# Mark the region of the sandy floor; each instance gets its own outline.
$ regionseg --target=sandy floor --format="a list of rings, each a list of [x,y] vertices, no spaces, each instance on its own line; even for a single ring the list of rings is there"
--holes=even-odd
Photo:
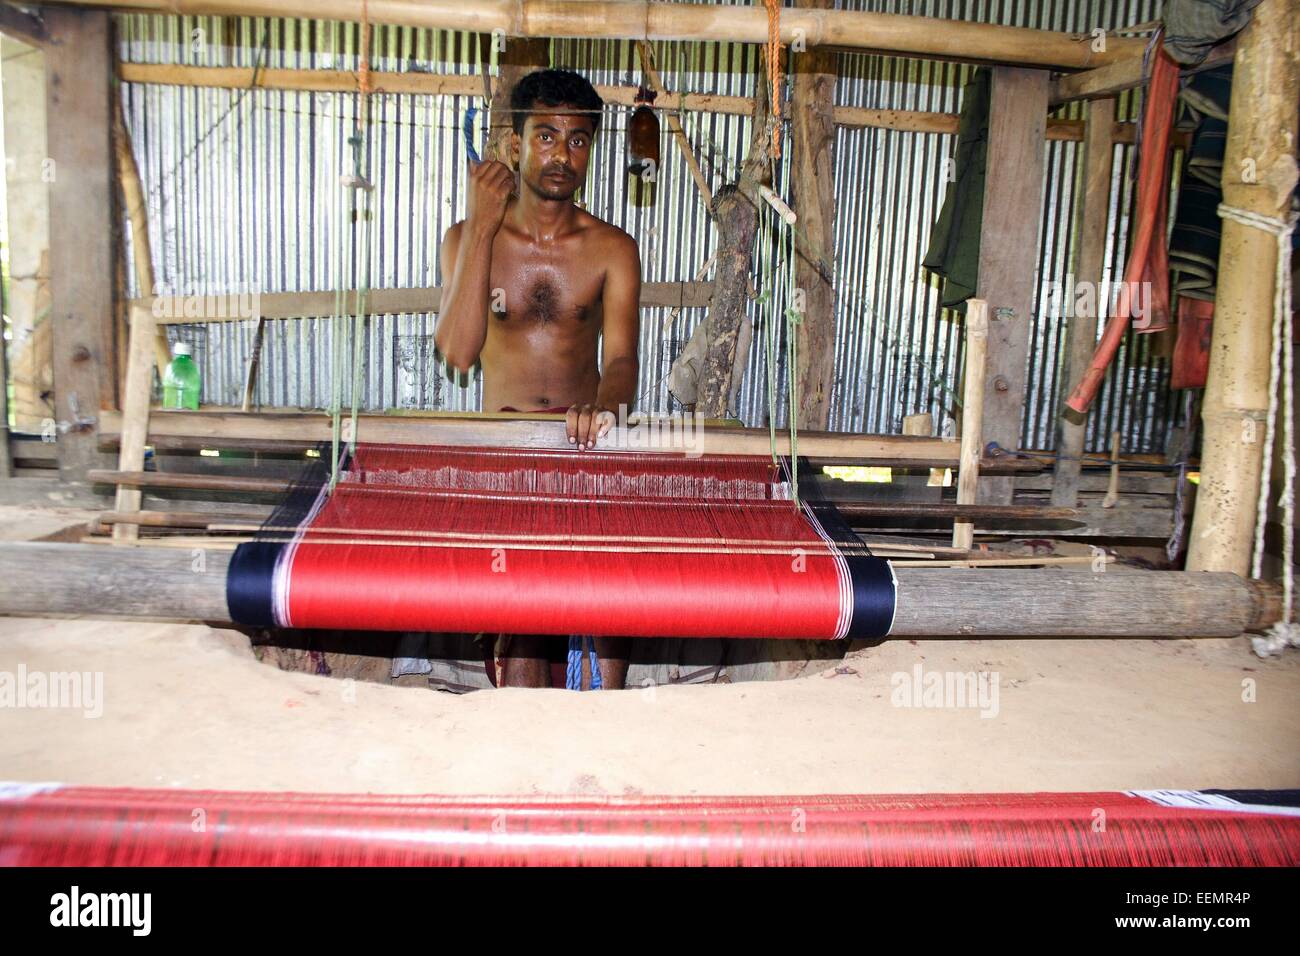
[[[1300,787],[1300,654],[1265,663],[1254,658],[1245,639],[1188,641],[895,641],[851,654],[837,669],[795,681],[653,688],[617,693],[583,694],[564,691],[486,691],[459,697],[430,691],[280,671],[256,660],[242,634],[194,625],[0,618],[0,692],[7,674],[79,670],[102,674],[102,716],[88,717],[79,709],[13,708],[0,697],[0,779],[107,785],[369,792],[665,794],[1077,790],[1222,787]],[[918,664],[924,677],[932,672],[985,671],[998,681],[979,707],[898,707]]]

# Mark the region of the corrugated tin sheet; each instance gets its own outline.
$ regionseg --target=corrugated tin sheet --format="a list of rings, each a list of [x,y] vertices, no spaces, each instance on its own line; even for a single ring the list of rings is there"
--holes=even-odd
[[[362,275],[339,176],[351,167],[349,136],[357,103],[355,94],[209,89],[123,83],[122,97],[149,202],[156,277],[169,291],[226,292],[252,287],[268,292],[352,288]],[[930,410],[939,422],[952,411],[961,358],[960,322],[942,310],[920,263],[943,193],[942,163],[954,146],[952,136],[840,127],[836,139],[838,325],[833,429],[896,433],[904,415]],[[369,281],[375,288],[438,285],[437,249],[442,233],[464,213],[461,119],[472,102],[468,97],[377,95],[368,149],[376,187]],[[118,18],[121,57],[125,62],[305,69],[356,69],[357,25],[276,19],[123,15]],[[606,108],[583,198],[591,212],[626,229],[641,245],[644,281],[690,281],[713,253],[713,232],[687,169],[664,123],[663,166],[654,205],[637,205],[623,163],[627,110]],[[364,407],[478,409],[480,387],[459,388],[439,373],[434,361],[432,314],[372,317],[367,325]],[[1151,339],[1129,336],[1091,420],[1089,447],[1106,448],[1113,428],[1123,431],[1125,451],[1160,451],[1174,417],[1166,360],[1151,355]],[[845,52],[835,96],[837,105],[955,112],[970,68],[955,64]],[[1086,32],[1154,19],[1159,0],[1083,3],[957,0],[860,0],[845,7]],[[330,398],[331,323],[323,321],[269,321],[256,396],[266,406],[325,408]],[[669,89],[751,96],[759,50],[754,45],[654,43],[656,62]],[[1079,143],[1048,143],[1039,289],[1071,272],[1075,210],[1082,173]],[[373,69],[475,74],[485,53],[473,34],[376,26]],[[1052,447],[1064,326],[1040,304],[1035,311],[1022,446]],[[232,322],[176,328],[198,347],[207,403],[239,403],[254,323]],[[779,236],[772,232],[757,252],[754,282],[771,300],[750,306],[757,333],[737,411],[749,425],[767,423],[765,321],[784,310]],[[672,411],[666,375],[705,310],[656,308],[643,311],[641,407]],[[733,178],[747,149],[748,117],[686,112],[683,123],[713,189]],[[636,84],[640,70],[633,41],[552,41],[552,64],[580,70],[595,83]],[[1130,148],[1117,147],[1109,270],[1121,270],[1131,198]],[[1133,97],[1125,96],[1119,116],[1133,115]],[[780,345],[776,381],[786,375]]]

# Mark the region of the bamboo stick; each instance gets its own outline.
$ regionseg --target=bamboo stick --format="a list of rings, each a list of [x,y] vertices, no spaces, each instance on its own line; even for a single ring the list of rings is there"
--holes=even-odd
[[[235,89],[259,89],[326,92],[357,92],[359,75],[350,71],[299,69],[261,69],[229,67],[201,67],[171,64],[123,64],[118,67],[121,79],[126,82]],[[955,135],[959,123],[957,113],[836,106],[833,111],[834,124],[851,128],[879,128],[921,133]],[[411,95],[480,97],[483,91],[479,77],[464,75],[371,71],[372,92]],[[753,111],[753,98],[729,95],[661,91],[661,97],[654,108],[664,114],[671,128],[682,111],[750,116]],[[1049,140],[1083,142],[1086,124],[1080,120],[1048,117],[1046,135]],[[634,106],[637,86],[595,84],[595,89],[607,105]],[[1126,121],[1111,124],[1107,134],[1115,143],[1134,143],[1137,126]]]
[[[155,288],[155,275],[153,267],[146,200],[132,146],[122,113],[120,98],[114,96],[114,144],[120,186],[122,190],[125,208],[131,227],[132,258],[138,287],[144,295],[152,295]],[[160,375],[172,359],[165,330],[160,326],[155,326],[153,342],[155,363]]]
[[[372,23],[488,33],[498,31],[505,36],[707,41],[765,43],[768,35],[768,18],[763,8],[639,0],[396,0],[336,0],[148,0],[97,0],[97,6],[175,14],[252,16],[361,21],[364,9]],[[1109,37],[1104,50],[1094,51],[1089,36],[973,22],[891,14],[785,8],[779,18],[782,44],[827,45],[852,49],[1070,70],[1094,68],[1141,55],[1145,40]],[[72,0],[52,0],[62,5]]]
[[[985,300],[969,299],[967,305],[967,312],[965,324],[966,350],[964,375],[965,379],[962,410],[961,447],[957,486],[957,501],[959,505],[972,505],[976,500],[982,444],[982,432],[987,342],[988,336],[988,308]],[[968,521],[954,522],[953,547],[969,549],[973,546],[974,524]]]
[[[1267,232],[1226,218],[1222,223],[1216,304],[1209,372],[1202,405],[1203,433],[1201,475],[1186,563],[1189,570],[1247,572],[1250,566],[1260,484],[1272,478],[1261,474],[1269,391],[1277,238]],[[1222,179],[1224,204],[1278,220],[1288,216],[1297,177],[1297,102],[1300,98],[1300,72],[1295,2],[1263,0],[1238,40]]]
[[[665,115],[666,120],[694,181],[706,212],[711,215],[713,197],[707,181],[703,175],[676,111],[668,111]],[[643,40],[638,42],[638,52],[642,70],[655,91],[667,98],[667,92],[653,63],[652,53],[647,42]],[[736,97],[749,107],[745,112],[752,112],[752,102],[744,98]]]

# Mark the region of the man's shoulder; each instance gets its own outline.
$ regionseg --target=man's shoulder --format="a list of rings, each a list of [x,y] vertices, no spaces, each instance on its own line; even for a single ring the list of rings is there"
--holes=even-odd
[[[638,247],[635,239],[620,227],[599,218],[583,210],[581,212],[583,227],[587,232],[589,241],[599,244],[609,250],[615,250],[631,253],[636,253]]]

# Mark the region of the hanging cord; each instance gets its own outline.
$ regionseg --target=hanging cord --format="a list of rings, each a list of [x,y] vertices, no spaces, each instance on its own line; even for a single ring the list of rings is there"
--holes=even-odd
[[[363,362],[370,279],[371,183],[368,178],[368,139],[370,96],[372,91],[370,62],[371,26],[368,14],[368,0],[363,0],[358,73],[358,105],[352,135],[347,138],[352,151],[352,172],[342,178],[342,184],[351,194],[352,237],[356,253],[352,260],[358,267],[358,280],[350,324],[344,308],[345,301],[342,278],[336,285],[331,356],[332,365],[331,414],[331,462],[329,490],[333,491],[337,483],[344,453],[342,446],[342,387],[343,369],[348,361],[345,334],[350,331],[351,344],[350,423],[347,439],[347,452],[355,448],[363,378]],[[347,221],[348,204],[345,199],[340,205],[340,249],[345,248],[342,239]],[[357,243],[357,229],[361,239]]]
[[[768,39],[766,47],[768,77],[771,90],[771,119],[772,133],[769,146],[770,156],[774,159],[779,158],[781,154],[780,144],[781,118],[780,86],[782,81],[780,65],[780,53],[782,45],[780,41],[780,22],[781,4],[780,0],[764,0],[767,12],[768,24]]]
[[[1290,257],[1296,218],[1294,212],[1284,220],[1266,216],[1222,203],[1217,210],[1220,217],[1273,234],[1277,237],[1268,413],[1256,522],[1251,575],[1258,580],[1262,575],[1265,534],[1270,494],[1273,450],[1281,384],[1283,417],[1282,450],[1284,470],[1284,490],[1278,503],[1283,513],[1282,579],[1283,593],[1282,620],[1271,627],[1264,637],[1251,638],[1255,652],[1262,657],[1280,653],[1286,646],[1300,646],[1300,626],[1293,621],[1294,597],[1293,579],[1296,466],[1293,381],[1294,377],[1292,297]]]

